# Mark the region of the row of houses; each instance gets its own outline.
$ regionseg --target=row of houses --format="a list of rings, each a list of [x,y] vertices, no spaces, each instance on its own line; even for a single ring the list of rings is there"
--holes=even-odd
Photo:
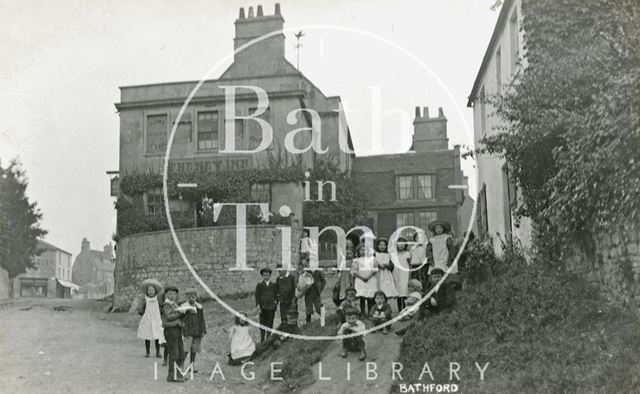
[[[14,278],[10,278],[4,269],[0,269],[0,298],[40,297],[45,298],[101,298],[113,293],[114,286],[113,282],[114,262],[113,250],[111,245],[106,245],[102,251],[91,250],[89,241],[85,238],[82,243],[80,252],[72,262],[72,254],[43,240],[37,240],[37,255],[33,257],[34,267],[28,269]]]

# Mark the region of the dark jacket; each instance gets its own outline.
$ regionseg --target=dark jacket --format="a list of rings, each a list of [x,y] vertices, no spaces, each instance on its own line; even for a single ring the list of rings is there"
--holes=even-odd
[[[369,315],[371,320],[377,319],[382,320],[390,320],[392,315],[392,311],[390,305],[386,302],[380,309],[377,304],[374,304],[370,311]],[[380,317],[379,315],[383,315],[385,317]]]
[[[277,292],[277,301],[280,302],[291,300],[295,297],[295,292],[297,280],[296,276],[292,272],[288,276],[284,277],[279,276],[276,280]]]
[[[314,280],[313,285],[309,288],[305,294],[305,299],[309,297],[313,298],[320,297],[322,291],[326,285],[326,281],[322,270],[316,270],[311,272]]]
[[[270,281],[268,287],[263,280],[257,284],[255,294],[256,306],[259,306],[261,310],[275,310],[277,306],[277,287],[274,281]]]
[[[455,296],[456,292],[455,288],[455,284],[445,281],[440,287],[438,291],[433,293],[430,298],[436,299],[436,306],[433,306],[430,299],[426,300],[421,304],[420,311],[420,318],[426,318],[428,315],[438,313],[452,308],[455,303]],[[424,294],[428,294],[434,286],[430,285],[424,293]]]
[[[196,312],[189,312],[185,313],[183,317],[184,325],[183,334],[184,336],[199,337],[206,334],[206,327],[202,304],[195,303],[196,308]]]
[[[183,315],[179,312],[175,310],[178,306],[177,304],[167,301],[165,301],[162,308],[162,326],[165,328],[180,328],[184,327],[184,323],[182,319]]]

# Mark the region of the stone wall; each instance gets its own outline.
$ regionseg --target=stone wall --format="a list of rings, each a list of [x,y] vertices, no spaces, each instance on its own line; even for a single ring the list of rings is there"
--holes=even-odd
[[[586,276],[587,279],[601,290],[602,295],[615,304],[635,309],[640,308],[640,226],[623,226],[608,232],[604,232],[594,237],[593,250],[577,253],[568,260],[568,267],[573,270]]]
[[[282,232],[274,226],[268,225],[246,227],[246,257],[247,265],[253,271],[230,271],[236,264],[236,226],[214,227],[176,230],[177,236],[184,252],[193,267],[200,277],[217,296],[237,295],[253,291],[259,279],[259,269],[263,267],[275,268],[281,260],[281,252]],[[145,279],[154,278],[165,284],[170,283],[176,285],[182,292],[187,287],[195,287],[203,297],[208,297],[205,290],[200,286],[183,261],[169,231],[162,231],[134,235],[125,237],[118,242],[115,273],[114,306],[120,310],[125,309],[142,294],[138,285]],[[297,262],[300,229],[292,229],[292,262]]]

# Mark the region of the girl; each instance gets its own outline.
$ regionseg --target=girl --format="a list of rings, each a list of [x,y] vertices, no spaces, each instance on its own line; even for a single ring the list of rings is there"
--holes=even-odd
[[[370,318],[374,326],[378,326],[385,323],[391,319],[392,312],[391,308],[387,302],[387,298],[384,292],[380,291],[377,291],[374,296],[375,304],[370,312]],[[389,331],[391,326],[386,326],[382,330],[382,332],[385,336]]]
[[[374,294],[377,290],[377,283],[374,277],[376,273],[375,260],[374,261],[373,251],[365,247],[365,243],[364,241],[359,244],[357,251],[358,257],[352,262],[352,270],[351,272],[354,277],[354,286],[358,296],[360,299],[360,310],[363,316],[365,317],[373,304],[373,300]]]
[[[165,343],[165,338],[163,332],[161,314],[161,307],[158,299],[158,295],[162,290],[160,283],[154,280],[147,280],[142,283],[142,289],[145,295],[144,301],[139,308],[138,313],[143,317],[140,321],[137,333],[137,337],[145,340],[146,358],[150,358],[150,344],[152,340],[155,341],[156,355],[157,358],[162,358],[160,351],[160,345]]]
[[[347,245],[347,248],[345,252],[346,255],[344,261],[343,266],[340,267],[338,284],[339,289],[338,306],[346,297],[346,291],[354,286],[354,278],[352,275],[351,270],[353,263],[354,252],[351,245]]]
[[[395,266],[392,272],[396,289],[398,295],[397,302],[398,311],[401,311],[405,306],[405,300],[409,293],[408,290],[408,284],[410,276],[410,260],[411,256],[407,249],[407,240],[401,237],[396,244],[397,253],[391,253],[393,266]]]
[[[455,255],[454,252],[453,240],[450,234],[451,230],[451,225],[447,222],[443,220],[437,220],[429,224],[429,230],[435,234],[429,241],[429,246],[427,249],[427,254],[433,266],[442,269],[443,272],[446,272],[451,264]],[[449,275],[457,273],[457,266],[452,269]]]
[[[419,280],[422,283],[426,283],[428,269],[426,248],[425,243],[427,243],[426,236],[423,232],[420,231],[413,234],[413,239],[416,244],[413,246],[410,252],[411,257],[410,261],[411,267],[410,278]]]
[[[255,350],[255,345],[249,331],[249,324],[246,320],[247,314],[243,312],[240,313],[246,318],[242,319],[236,315],[235,320],[235,325],[230,328],[229,332],[230,348],[230,352],[228,355],[228,364],[234,366],[243,364],[249,360]]]
[[[394,268],[391,262],[389,254],[387,251],[388,242],[387,238],[382,238],[382,237],[377,240],[376,244],[375,261],[379,269],[376,275],[377,286],[377,290],[383,292],[387,298],[394,298],[398,296],[392,272],[393,268]]]

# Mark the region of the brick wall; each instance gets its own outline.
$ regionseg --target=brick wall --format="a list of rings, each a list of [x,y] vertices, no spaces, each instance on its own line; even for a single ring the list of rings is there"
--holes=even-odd
[[[578,252],[568,260],[568,267],[573,270],[583,275],[592,283],[596,285],[607,299],[615,304],[635,308],[640,308],[640,229],[636,226],[622,226],[611,231],[602,233],[594,238],[594,251],[590,253]]]
[[[254,290],[259,277],[259,269],[266,266],[273,268],[281,261],[281,232],[274,226],[246,226],[246,254],[247,266],[254,269],[253,271],[230,271],[229,269],[236,266],[236,226],[176,230],[182,248],[196,272],[216,295],[223,296],[239,294]],[[182,292],[187,287],[194,287],[205,297],[206,292],[197,282],[183,261],[169,231],[163,231],[123,237],[118,244],[116,261],[114,301],[118,309],[127,309],[130,304],[141,295],[139,285],[144,279],[154,278],[165,284],[170,283],[176,285]],[[297,249],[300,230],[292,229],[292,249]],[[293,250],[292,262],[297,262],[297,250]]]

